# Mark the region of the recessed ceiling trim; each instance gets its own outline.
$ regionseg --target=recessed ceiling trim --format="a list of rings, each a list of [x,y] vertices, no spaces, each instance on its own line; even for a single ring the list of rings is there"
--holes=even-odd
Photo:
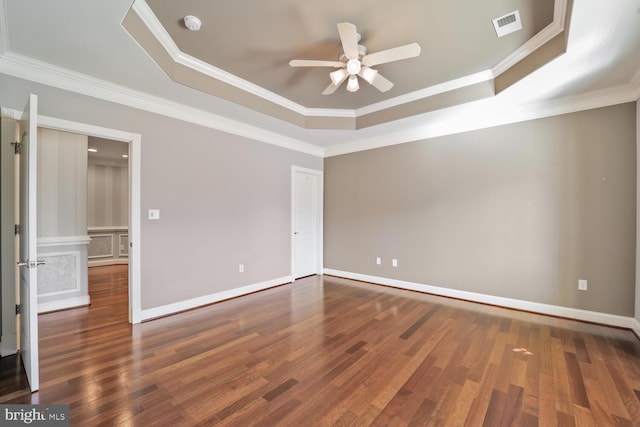
[[[357,116],[357,111],[352,109],[332,109],[310,108],[306,108],[305,116],[312,117],[333,117],[356,118]]]
[[[423,98],[468,86],[493,77],[489,75],[489,71],[485,71],[446,82],[380,102],[357,110],[349,109],[330,109],[308,108],[289,100],[274,93],[185,53],[181,51],[154,13],[145,0],[135,0],[132,8],[173,60],[177,63],[274,103],[304,116],[319,117],[354,118],[358,116],[383,110]]]
[[[170,69],[165,71],[174,81],[223,98],[302,127],[324,129],[326,124],[334,123],[336,128],[343,129],[364,127],[359,122],[358,117],[387,110],[395,117],[403,118],[416,113],[415,108],[403,108],[403,104],[415,102],[422,99],[425,106],[434,104],[426,101],[429,97],[446,93],[459,91],[466,84],[471,88],[480,81],[486,81],[508,70],[532,52],[534,52],[563,27],[563,23],[549,26],[538,34],[535,41],[527,44],[492,69],[426,88],[354,110],[350,109],[324,109],[308,108],[182,52],[165,29],[145,0],[135,0],[130,11],[136,15],[144,29],[136,27],[134,32],[126,25],[130,22],[125,18],[123,25],[144,49],[142,41],[137,39],[135,32],[146,31],[153,37],[175,64],[185,67],[181,73]],[[196,83],[196,79],[183,74],[187,69],[217,80],[219,84],[204,88],[202,82]],[[561,16],[561,6],[567,4],[567,0],[554,0],[554,16]],[[325,118],[334,120],[324,121],[317,128],[318,121],[304,118]],[[388,121],[384,115],[376,114],[377,120]],[[229,89],[220,90],[220,83],[228,85]],[[165,60],[154,58],[161,67]],[[379,124],[367,120],[368,126]],[[249,93],[257,98],[247,97]],[[351,124],[343,122],[351,119]],[[234,88],[239,91],[233,93]]]
[[[132,9],[144,27],[159,44],[161,48],[170,58],[175,63],[193,71],[229,85],[236,89],[253,95],[262,100],[266,100],[298,115],[300,120],[293,122],[298,125],[302,122],[309,128],[326,129],[331,123],[339,129],[356,129],[358,112],[352,109],[329,109],[309,108],[302,106],[224,71],[180,51],[178,47],[144,0],[136,0]],[[388,100],[378,104],[361,114],[367,114],[392,108],[399,108],[409,100],[415,100],[431,96],[460,88],[465,84],[472,85],[477,83],[479,74],[458,79]],[[320,122],[316,120],[304,120],[306,118],[351,119],[351,123],[343,123],[338,121],[324,120]],[[164,71],[175,81],[181,84],[185,83],[172,77],[174,70]],[[126,27],[123,20],[123,26],[131,32],[131,28]],[[137,40],[143,49],[142,40]],[[151,57],[159,64],[158,58]],[[215,91],[206,92],[216,95]],[[287,120],[281,114],[279,118]]]
[[[465,87],[475,85],[475,84],[490,80],[495,77],[491,69],[445,82],[390,99],[359,108],[355,112],[357,117],[373,113],[425,98],[459,89]]]
[[[148,5],[145,0],[135,0],[132,6],[132,8],[152,33],[175,62],[211,77],[269,101],[300,114],[305,115],[307,108],[250,82],[196,58],[181,51],[169,34]]]
[[[288,99],[274,93],[225,71],[187,54],[180,52],[174,60],[179,64],[216,79],[259,97],[270,101],[278,105],[298,113],[305,114],[307,108]]]
[[[565,18],[567,11],[567,0],[555,0],[554,7],[554,19],[550,24],[535,35],[502,61],[492,68],[493,75],[496,77],[500,75],[550,41],[565,29]]]
[[[135,0],[131,7],[136,13],[142,21],[148,28],[154,36],[171,57],[172,59],[176,60],[178,56],[181,52],[177,45],[157,18],[151,9],[145,1]]]

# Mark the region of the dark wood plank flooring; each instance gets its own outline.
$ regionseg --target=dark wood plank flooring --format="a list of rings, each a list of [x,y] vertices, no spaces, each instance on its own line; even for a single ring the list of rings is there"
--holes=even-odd
[[[400,426],[454,425],[463,426],[640,426],[640,340],[630,331],[520,312],[329,277],[311,277],[273,289],[134,326],[127,324],[127,266],[91,268],[91,307],[40,315],[41,391],[30,395],[19,375],[5,374],[16,362],[3,359],[0,380],[0,403],[69,403],[72,425],[271,426],[379,425]]]

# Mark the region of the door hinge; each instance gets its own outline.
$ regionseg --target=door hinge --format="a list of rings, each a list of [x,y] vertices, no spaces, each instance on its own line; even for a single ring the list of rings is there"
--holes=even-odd
[[[17,315],[21,314],[22,312],[22,306],[20,304],[16,304],[15,308],[16,314]]]
[[[19,224],[15,224],[14,227],[14,234],[17,235],[21,234],[22,232],[22,226]]]
[[[23,144],[20,142],[14,142],[10,144],[14,146],[14,152],[16,155],[21,153],[20,152],[20,151]]]

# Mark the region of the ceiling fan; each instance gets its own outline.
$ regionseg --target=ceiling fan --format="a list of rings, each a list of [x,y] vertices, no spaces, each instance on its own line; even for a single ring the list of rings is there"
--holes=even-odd
[[[330,73],[331,83],[323,92],[323,96],[334,93],[343,82],[347,80],[347,91],[354,92],[359,89],[358,76],[382,92],[386,92],[393,87],[393,83],[381,75],[371,67],[382,64],[415,57],[420,54],[421,49],[417,42],[369,54],[364,46],[359,44],[361,37],[357,32],[355,25],[346,22],[337,24],[339,34],[344,52],[337,61],[313,60],[290,60],[289,65],[293,67],[333,67],[338,69]]]

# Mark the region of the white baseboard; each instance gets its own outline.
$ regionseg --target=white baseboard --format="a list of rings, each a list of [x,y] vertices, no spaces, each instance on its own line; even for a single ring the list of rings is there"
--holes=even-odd
[[[639,331],[640,325],[634,318],[585,310],[501,297],[416,283],[387,278],[329,269],[323,269],[324,274],[389,286],[437,295],[520,310],[555,316],[596,323],[605,325],[625,328]]]
[[[633,324],[632,329],[638,338],[640,339],[640,321],[636,319],[633,319]]]
[[[121,258],[123,259],[119,259],[97,260],[89,260],[88,263],[88,267],[100,266],[115,265],[123,265],[128,264],[128,258]]]
[[[173,314],[203,306],[228,299],[237,297],[292,282],[291,276],[287,276],[259,283],[199,297],[149,309],[143,309],[141,312],[141,320],[143,321]]]
[[[38,304],[38,313],[40,314],[55,311],[79,307],[86,306],[90,305],[90,298],[87,294],[86,296],[67,298],[66,299],[48,302]]]
[[[136,309],[134,308],[130,313],[129,318],[129,322],[132,324],[140,324],[142,321],[142,310],[140,309]]]
[[[12,334],[10,335],[3,335],[0,340],[0,357],[3,357],[15,354],[17,353],[17,334]]]

